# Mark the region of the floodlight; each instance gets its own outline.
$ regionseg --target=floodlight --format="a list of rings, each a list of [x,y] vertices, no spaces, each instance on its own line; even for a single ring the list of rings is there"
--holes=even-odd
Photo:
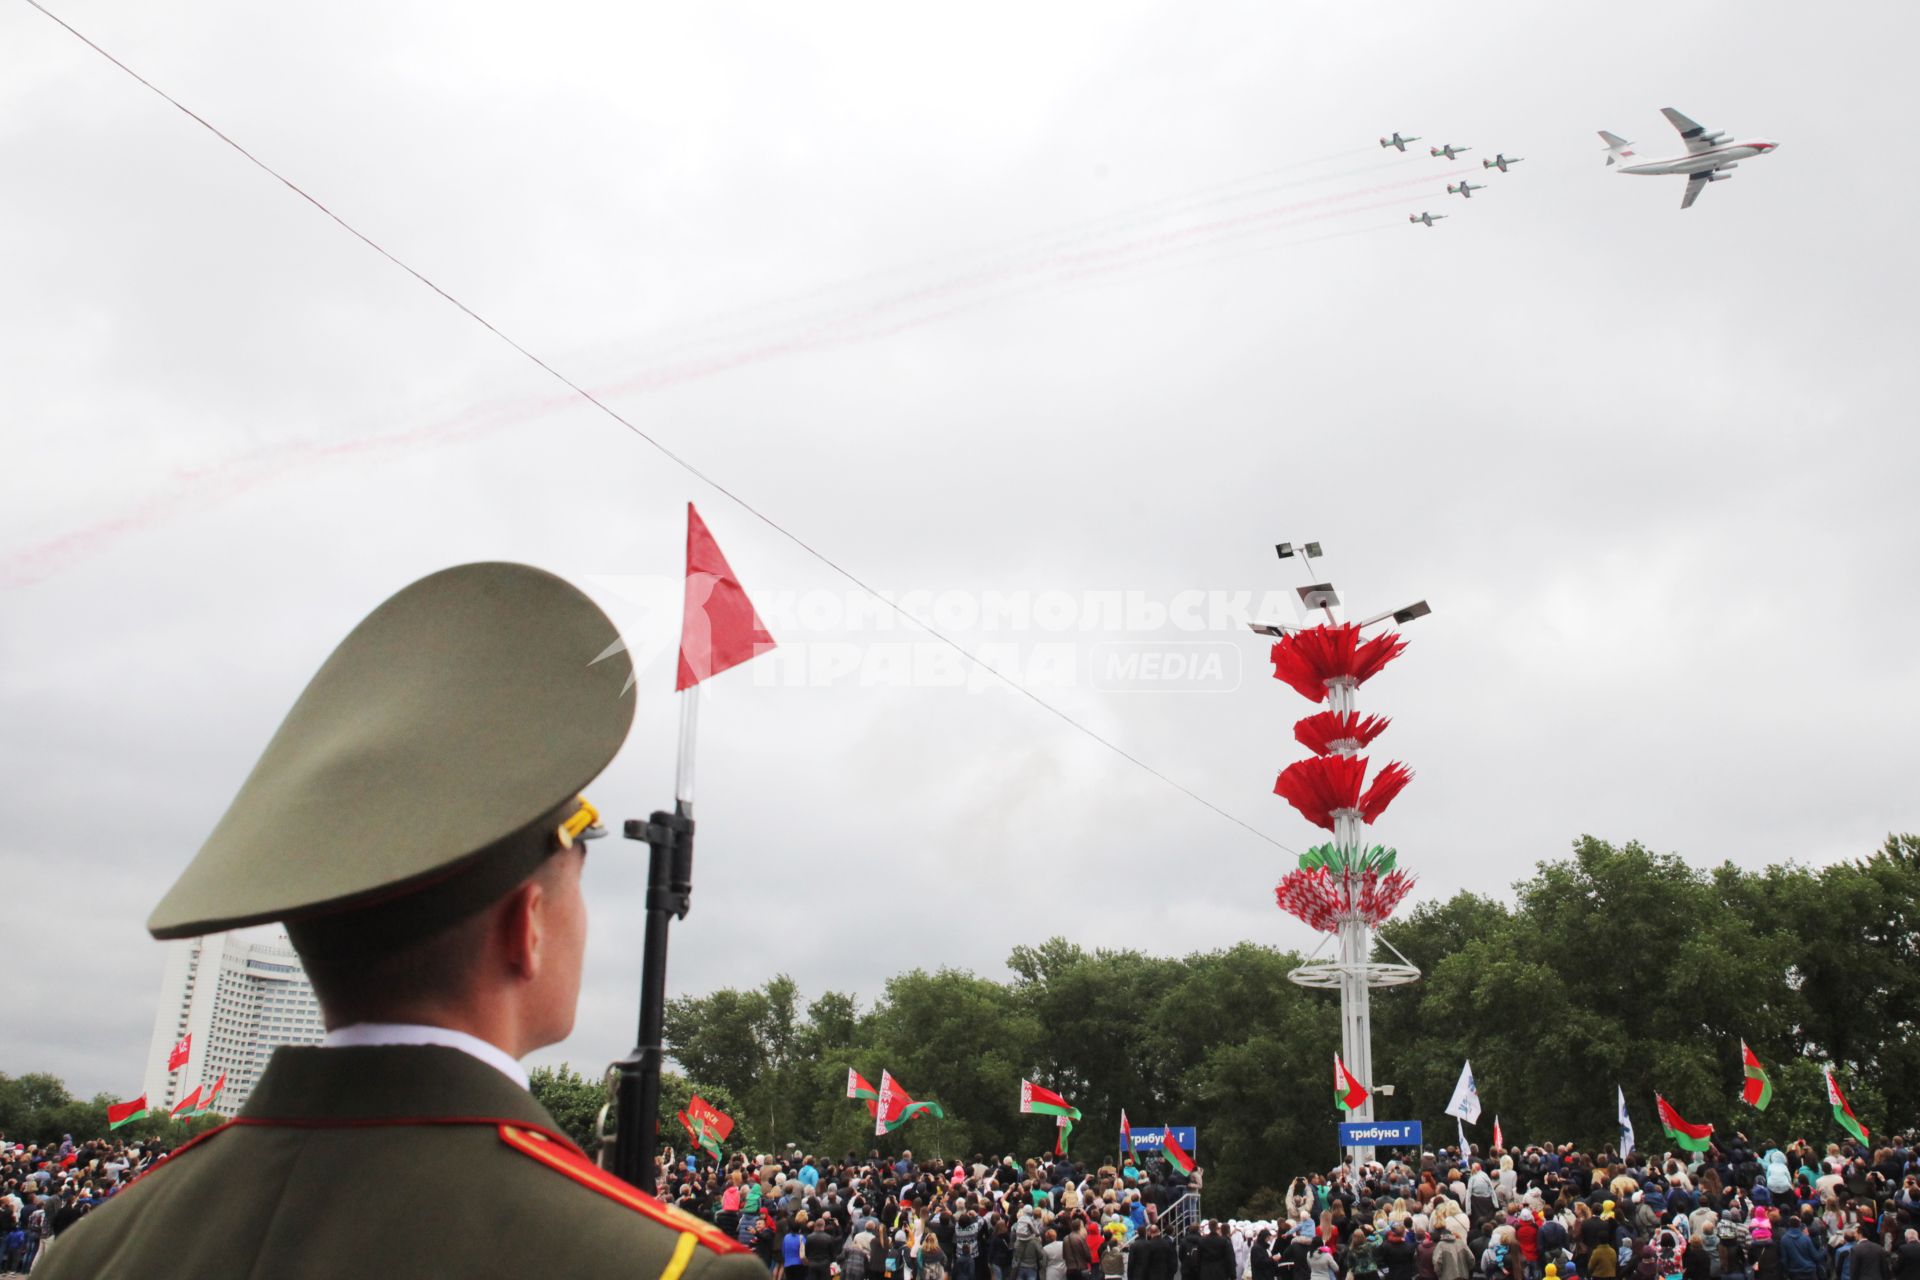
[[[1401,608],[1380,613],[1363,620],[1359,625],[1363,628],[1390,619],[1397,624],[1407,622],[1431,614],[1431,608],[1426,601],[1422,600]]]
[[[1394,1084],[1384,1084],[1376,1087],[1374,1091],[1381,1096],[1386,1097],[1390,1097],[1394,1096],[1395,1088]]]
[[[1295,588],[1305,608],[1332,609],[1340,604],[1337,592],[1331,583],[1321,583]]]
[[[1317,542],[1310,542],[1305,544],[1302,549],[1306,557],[1310,558],[1319,558],[1322,554],[1321,545]]]
[[[1283,542],[1275,545],[1275,549],[1278,557],[1283,560],[1294,556],[1294,549],[1291,543]]]
[[[1278,638],[1297,633],[1301,629],[1278,624],[1250,623],[1249,626],[1252,631],[1258,634]]]

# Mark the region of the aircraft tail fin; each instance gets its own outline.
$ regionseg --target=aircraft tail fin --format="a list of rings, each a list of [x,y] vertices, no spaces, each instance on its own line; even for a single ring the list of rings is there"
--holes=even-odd
[[[1633,156],[1632,143],[1625,139],[1608,131],[1602,130],[1597,132],[1607,147],[1606,164],[1610,166],[1621,162],[1624,158]]]

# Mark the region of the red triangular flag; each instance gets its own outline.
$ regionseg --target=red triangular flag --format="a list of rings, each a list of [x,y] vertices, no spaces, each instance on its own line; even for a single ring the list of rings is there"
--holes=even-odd
[[[676,691],[682,691],[776,646],[720,549],[694,507],[689,502],[687,553],[682,642],[680,647]]]

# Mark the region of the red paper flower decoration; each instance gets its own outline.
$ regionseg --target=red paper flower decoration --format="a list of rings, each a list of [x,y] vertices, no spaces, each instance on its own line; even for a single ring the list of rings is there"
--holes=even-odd
[[[1350,623],[1336,626],[1322,625],[1286,636],[1274,645],[1271,652],[1275,676],[1312,701],[1325,702],[1329,680],[1346,680],[1355,685],[1362,684],[1402,652],[1407,644],[1391,631],[1362,642],[1358,626]]]
[[[1318,756],[1294,762],[1279,775],[1273,790],[1296,808],[1308,821],[1329,830],[1335,829],[1334,815],[1341,810],[1352,810],[1370,825],[1387,807],[1413,776],[1405,766],[1395,761],[1381,769],[1363,795],[1361,788],[1366,772],[1367,758],[1354,756]]]
[[[1357,809],[1366,766],[1365,758],[1349,756],[1318,756],[1294,762],[1278,776],[1274,790],[1291,804],[1309,821],[1328,830],[1334,830],[1333,812],[1342,809]]]
[[[1404,764],[1393,762],[1381,769],[1360,799],[1358,807],[1365,822],[1371,824],[1410,781],[1413,775]]]
[[[1357,713],[1325,711],[1298,721],[1294,732],[1298,742],[1318,755],[1330,755],[1340,746],[1350,744],[1353,750],[1364,749],[1391,724],[1388,718],[1376,716],[1361,717]]]
[[[1382,875],[1373,871],[1337,876],[1323,866],[1311,870],[1291,872],[1278,883],[1275,894],[1279,907],[1319,932],[1335,932],[1344,916],[1356,914],[1376,927],[1387,919],[1412,889],[1412,878],[1398,870]]]

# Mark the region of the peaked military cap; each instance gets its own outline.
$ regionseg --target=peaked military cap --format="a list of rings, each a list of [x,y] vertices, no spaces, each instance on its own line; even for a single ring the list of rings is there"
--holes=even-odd
[[[512,563],[477,563],[444,570],[413,583],[380,605],[336,648],[295,703],[208,840],[148,918],[155,938],[189,937],[258,923],[340,917],[371,922],[383,931],[429,931],[502,896],[593,821],[580,791],[609,764],[626,737],[635,709],[626,691],[632,663],[611,620],[578,589],[546,571]]]

